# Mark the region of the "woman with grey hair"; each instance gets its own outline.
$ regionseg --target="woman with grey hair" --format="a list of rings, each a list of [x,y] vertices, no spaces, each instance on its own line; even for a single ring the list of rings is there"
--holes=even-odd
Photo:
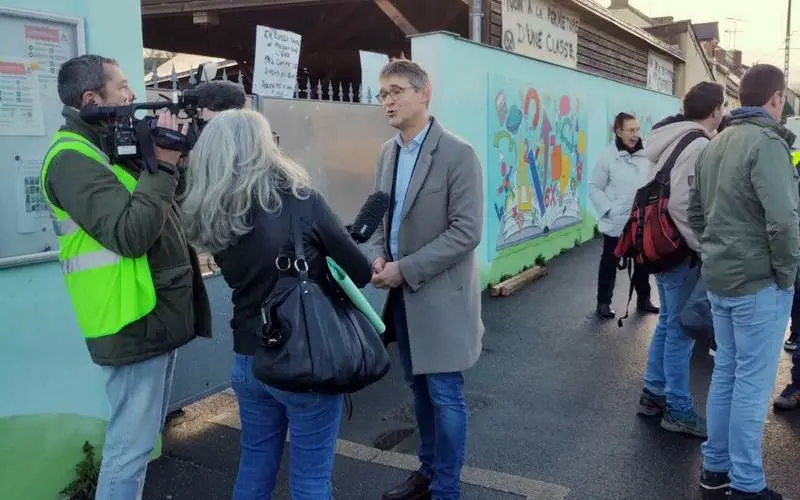
[[[276,285],[279,275],[275,263],[280,253],[291,245],[290,215],[304,211],[312,216],[303,221],[302,241],[311,279],[323,283],[327,272],[326,256],[333,258],[360,288],[371,280],[370,266],[322,195],[311,188],[309,173],[279,150],[267,120],[257,112],[236,109],[222,112],[208,123],[192,152],[186,174],[187,187],[182,202],[187,235],[193,244],[212,253],[232,293],[234,311],[232,320],[235,360],[231,374],[231,385],[238,399],[241,424],[241,457],[233,496],[234,500],[263,500],[271,498],[281,460],[287,428],[290,434],[290,473],[291,493],[293,500],[320,500],[332,497],[331,474],[343,403],[343,396],[314,393],[291,393],[268,386],[254,377],[251,370],[261,327],[261,305]]]

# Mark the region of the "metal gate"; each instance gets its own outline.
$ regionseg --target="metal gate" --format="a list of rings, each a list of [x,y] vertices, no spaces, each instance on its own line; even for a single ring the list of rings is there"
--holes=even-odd
[[[321,191],[344,224],[352,220],[366,198],[373,190],[376,160],[381,146],[394,133],[387,123],[380,107],[375,105],[311,100],[292,100],[253,98],[251,107],[263,113],[279,136],[281,148],[307,169],[312,176],[314,187]],[[177,357],[170,411],[174,411],[202,398],[229,387],[229,372],[233,357],[233,343],[229,325],[232,315],[231,292],[221,275],[215,273],[206,277],[205,283],[211,303],[213,319],[213,340],[199,339],[181,348]],[[380,307],[385,295],[368,285],[365,294],[375,307]],[[157,91],[149,89],[148,93],[157,99]]]

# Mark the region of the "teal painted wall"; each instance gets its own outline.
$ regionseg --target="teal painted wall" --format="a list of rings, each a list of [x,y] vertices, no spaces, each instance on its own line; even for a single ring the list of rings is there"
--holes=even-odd
[[[412,58],[429,71],[433,84],[432,112],[444,126],[473,145],[484,167],[485,197],[485,229],[480,249],[482,283],[486,285],[533,265],[537,257],[548,259],[593,237],[596,213],[588,199],[587,183],[599,154],[612,138],[611,125],[614,115],[623,110],[639,116],[644,137],[656,121],[679,110],[680,104],[676,98],[471,42],[448,33],[433,33],[412,38]]]
[[[72,479],[74,466],[81,458],[81,446],[86,439],[100,447],[109,409],[105,393],[103,372],[91,362],[74,319],[58,264],[54,262],[0,270],[0,326],[0,380],[4,381],[0,407],[0,442],[4,445],[0,458],[0,499],[51,500]],[[2,6],[83,18],[87,52],[101,54],[118,60],[137,95],[144,96],[142,53],[141,13],[139,0],[3,0]]]

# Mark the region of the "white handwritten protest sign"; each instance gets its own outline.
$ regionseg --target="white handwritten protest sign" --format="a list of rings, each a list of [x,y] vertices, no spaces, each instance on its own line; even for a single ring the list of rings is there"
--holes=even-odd
[[[509,51],[541,60],[573,68],[577,67],[578,30],[580,23],[579,16],[574,12],[545,0],[502,0],[502,14],[503,48]]]
[[[296,84],[301,42],[301,35],[288,31],[281,30],[258,25],[256,32],[256,44],[255,51],[253,85],[252,89],[255,94],[266,97],[292,98]]]

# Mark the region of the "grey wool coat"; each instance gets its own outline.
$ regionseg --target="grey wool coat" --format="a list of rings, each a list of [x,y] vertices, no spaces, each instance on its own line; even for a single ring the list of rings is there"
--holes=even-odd
[[[481,293],[476,251],[482,237],[484,216],[483,175],[479,159],[470,145],[446,130],[434,119],[420,151],[406,195],[398,237],[398,261],[404,280],[402,291],[406,311],[413,375],[462,371],[474,366],[481,354],[484,326],[481,317]],[[392,193],[398,145],[394,138],[384,144],[378,158],[375,185],[376,190]],[[389,261],[387,228],[389,212],[380,227],[362,249],[371,262],[380,256]],[[387,345],[395,339],[394,324],[385,305],[383,314],[387,329],[385,336]]]

